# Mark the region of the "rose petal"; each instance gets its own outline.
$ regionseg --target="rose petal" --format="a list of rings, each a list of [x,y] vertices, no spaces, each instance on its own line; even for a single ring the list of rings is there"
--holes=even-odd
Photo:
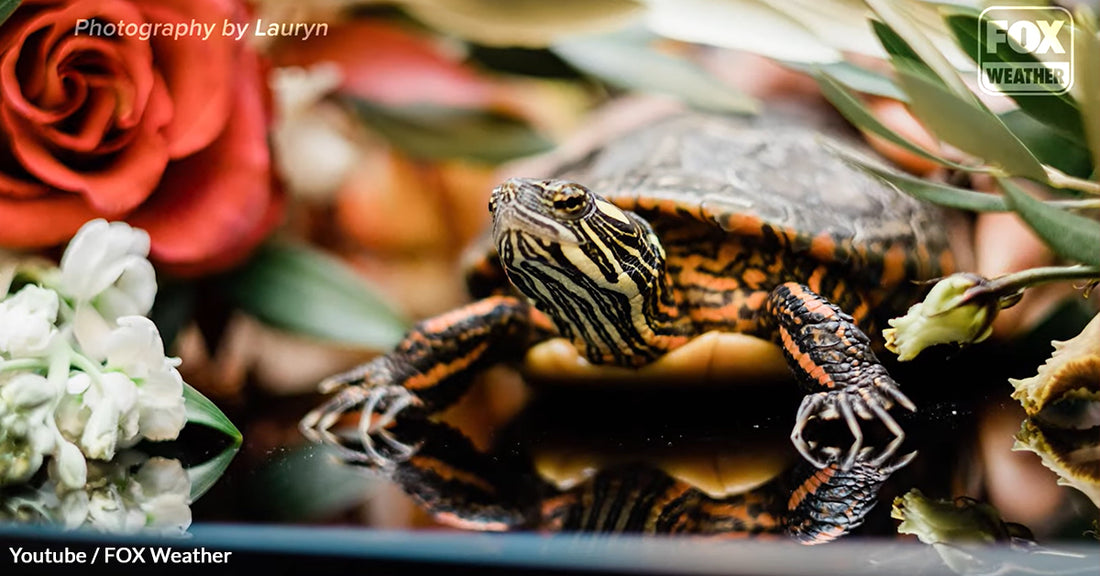
[[[0,110],[0,120],[6,123],[13,134],[12,148],[15,155],[28,171],[52,186],[85,194],[95,210],[102,215],[117,216],[131,210],[147,198],[159,181],[168,163],[168,157],[164,139],[154,126],[144,126],[139,136],[96,171],[78,172],[59,159],[47,145],[34,136],[35,126],[11,113],[7,107]]]
[[[173,119],[164,130],[171,158],[181,158],[208,146],[221,132],[227,121],[233,101],[230,91],[233,86],[232,78],[238,71],[233,67],[232,51],[237,48],[235,39],[221,36],[221,28],[225,20],[234,20],[234,4],[217,0],[165,0],[158,3],[145,3],[140,7],[149,22],[188,23],[194,21],[216,25],[208,39],[192,36],[176,38],[154,37],[149,40],[157,57],[157,68],[163,77],[172,96],[175,112]],[[202,74],[194,73],[201,68]]]
[[[14,199],[0,195],[0,220],[3,224],[0,228],[0,244],[8,247],[21,248],[37,248],[56,245],[70,238],[85,222],[98,216],[80,196],[57,193],[52,193],[43,197],[30,199]]]
[[[255,53],[242,51],[238,63],[232,117],[223,134],[209,147],[189,157],[171,164],[157,192],[128,219],[134,226],[145,229],[152,239],[151,257],[158,262],[180,270],[197,270],[210,260],[225,266],[227,253],[238,259],[248,252],[270,229],[269,221],[281,217],[281,200],[273,187],[267,138],[268,116],[259,60]]]

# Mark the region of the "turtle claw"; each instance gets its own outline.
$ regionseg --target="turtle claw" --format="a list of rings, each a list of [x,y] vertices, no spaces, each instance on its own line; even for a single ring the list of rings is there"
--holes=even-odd
[[[881,467],[893,457],[905,439],[905,432],[888,411],[896,404],[915,412],[915,405],[891,382],[876,381],[871,386],[855,386],[808,395],[804,398],[796,416],[796,421],[791,434],[791,442],[804,458],[818,468],[823,468],[834,462],[841,462],[838,466],[841,470],[849,470],[858,461],[864,461],[873,449],[864,445],[864,434],[859,420],[869,421],[877,419],[893,434],[893,439],[878,456],[868,462],[870,466]],[[840,450],[815,449],[815,445],[805,440],[803,433],[809,422],[815,418],[822,420],[834,420],[843,419],[854,439],[842,458]],[[914,454],[901,457],[906,463]]]
[[[370,389],[359,422],[358,431],[363,450],[372,464],[383,469],[390,469],[411,457],[418,449],[420,445],[411,445],[400,442],[386,428],[395,421],[397,414],[409,406],[417,403],[417,399],[406,388],[399,386],[383,386]],[[375,434],[387,446],[392,455],[386,455],[379,451],[374,440]],[[381,413],[377,419],[375,417],[380,406],[385,406],[385,411]]]
[[[369,363],[362,368],[327,379],[319,386],[323,391],[336,392],[334,396],[317,408],[308,413],[299,423],[300,432],[311,441],[328,445],[335,449],[339,457],[350,463],[360,463],[375,468],[388,470],[415,454],[419,446],[399,442],[388,428],[407,407],[420,404],[420,400],[403,386],[379,384],[373,381],[371,367],[373,363]],[[358,447],[349,447],[349,440],[334,433],[332,429],[343,415],[362,406],[357,431]],[[385,447],[385,453],[380,448]]]

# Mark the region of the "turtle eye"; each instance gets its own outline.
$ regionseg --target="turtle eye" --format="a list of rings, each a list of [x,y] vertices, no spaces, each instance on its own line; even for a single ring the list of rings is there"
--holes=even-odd
[[[553,197],[553,208],[564,215],[572,216],[581,212],[585,205],[587,197],[585,191],[579,188],[570,186],[562,189]]]

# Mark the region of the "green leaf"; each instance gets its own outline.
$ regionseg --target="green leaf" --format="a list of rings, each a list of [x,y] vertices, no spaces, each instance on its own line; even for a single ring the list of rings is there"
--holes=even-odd
[[[878,38],[884,49],[891,58],[891,62],[896,69],[904,68],[925,73],[932,77],[936,77],[935,72],[922,61],[917,53],[889,26],[878,20],[872,19],[871,24],[872,30]]]
[[[242,434],[223,412],[212,402],[189,384],[185,383],[183,392],[186,414],[188,422],[206,426],[224,433],[234,440],[235,445],[239,445],[242,439]]]
[[[912,143],[883,124],[865,107],[861,101],[845,89],[841,83],[823,71],[819,69],[815,75],[823,94],[843,116],[857,127],[872,133],[917,155],[950,167],[963,170],[974,170],[974,168],[961,165],[934,154]]]
[[[757,111],[758,105],[755,100],[719,80],[702,68],[687,60],[660,52],[652,47],[649,36],[638,38],[625,33],[604,36],[572,38],[555,44],[550,48],[555,54],[575,67],[622,89],[661,93],[674,96],[695,107],[719,112],[752,113]]]
[[[18,7],[20,3],[20,0],[0,0],[0,25],[2,25]]]
[[[1064,211],[1047,205],[1033,197],[1008,179],[998,178],[999,183],[1010,206],[1031,229],[1053,250],[1062,257],[1089,265],[1100,266],[1100,222],[1080,215]]]
[[[350,97],[346,99],[356,114],[368,127],[411,156],[424,159],[445,159],[460,158],[494,164],[547,151],[553,147],[553,143],[527,123],[514,117],[487,110],[436,107],[431,105],[385,106]]]
[[[865,0],[868,5],[882,21],[893,33],[897,40],[892,46],[883,45],[891,54],[898,54],[900,58],[891,58],[896,63],[902,60],[900,56],[904,54],[904,60],[911,62],[915,60],[920,63],[958,98],[973,99],[974,97],[955,69],[943,54],[925,35],[911,18],[899,9],[899,4],[891,0]],[[898,72],[906,70],[906,66],[896,66]],[[909,72],[925,72],[917,67]],[[905,44],[906,51],[898,43]]]
[[[1081,108],[1084,119],[1086,139],[1092,154],[1094,171],[1100,171],[1100,35],[1095,26],[1095,16],[1088,12],[1085,5],[1080,5],[1078,9],[1076,20],[1082,28],[1075,30],[1074,41],[1074,53],[1077,60],[1075,70],[1075,81],[1081,96]],[[1100,172],[1095,172],[1094,177],[1100,180]]]
[[[977,212],[1005,212],[1010,210],[1008,204],[998,195],[978,192],[931,181],[904,174],[866,160],[838,147],[830,146],[844,160],[859,169],[879,178],[903,192],[918,199],[946,207]]]
[[[971,98],[961,98],[925,75],[905,70],[898,70],[899,82],[910,98],[910,108],[920,121],[942,140],[1001,169],[1011,175],[1022,176],[1040,182],[1047,182],[1047,175],[1043,167],[1022,142],[991,112]]]
[[[959,45],[974,62],[994,62],[1012,65],[1016,69],[1024,68],[1021,64],[1039,64],[1042,62],[1021,48],[1014,39],[1006,34],[1007,42],[998,44],[993,52],[988,51],[986,28],[995,26],[992,22],[981,20],[974,13],[951,11],[945,17],[945,21],[957,40]],[[1018,104],[1023,111],[1041,122],[1062,132],[1064,136],[1082,143],[1084,138],[1081,114],[1076,102],[1068,92],[1057,94],[1006,94]]]
[[[400,315],[357,274],[340,261],[320,251],[306,246],[273,241],[263,246],[245,266],[233,275],[228,283],[232,296],[239,307],[271,325],[291,331],[316,337],[360,346],[371,349],[387,349],[397,343],[409,327],[408,321]]]
[[[201,464],[189,467],[186,471],[191,483],[190,498],[192,502],[198,499],[210,489],[224,473],[235,456],[239,449],[239,442],[228,447],[213,458]]]
[[[1041,122],[1020,109],[1014,109],[999,115],[1001,120],[1042,163],[1053,167],[1072,176],[1086,178],[1092,173],[1093,167],[1089,151],[1080,141],[1067,138],[1063,133]]]
[[[835,81],[852,90],[865,94],[880,96],[904,102],[909,98],[896,84],[892,79],[878,72],[845,61],[833,63],[824,63],[816,67],[794,62],[782,62],[784,66],[794,70],[812,75],[818,70],[826,74]]]

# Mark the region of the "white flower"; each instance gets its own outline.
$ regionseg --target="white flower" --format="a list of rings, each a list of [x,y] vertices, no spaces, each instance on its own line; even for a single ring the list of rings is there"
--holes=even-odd
[[[85,455],[89,458],[108,460],[112,458],[118,444],[131,445],[137,441],[137,414],[135,410],[137,398],[137,389],[135,383],[122,372],[110,372],[102,375],[101,381],[92,385],[84,395],[84,403],[91,411],[81,435],[79,443]]]
[[[71,240],[61,260],[60,269],[60,290],[79,303],[92,302],[105,318],[114,321],[118,316],[149,313],[156,294],[155,271],[147,258],[150,250],[149,236],[145,231],[133,228],[123,222],[108,222],[98,219],[86,223]]]
[[[72,443],[59,438],[57,449],[51,462],[51,476],[58,479],[59,483],[68,488],[78,488],[86,484],[87,474],[87,463],[84,455],[76,445]]]
[[[906,361],[916,357],[924,349],[937,344],[954,343],[964,344],[981,342],[992,334],[992,324],[1000,308],[996,298],[978,298],[975,302],[962,303],[967,291],[986,282],[983,278],[969,274],[954,274],[938,282],[923,301],[910,307],[905,316],[888,320],[891,328],[883,330],[887,349],[898,354],[900,361]]]
[[[40,356],[44,354],[51,340],[57,332],[55,325],[59,304],[58,297],[55,291],[28,284],[15,294],[0,302],[0,353],[5,353],[13,357]]]
[[[186,408],[183,397],[183,382],[178,372],[173,367],[170,370],[153,374],[142,383],[138,390],[138,410],[140,435],[150,440],[159,441],[176,439],[187,421]]]
[[[5,406],[14,411],[30,411],[41,407],[57,398],[57,391],[52,387],[47,379],[34,373],[23,372],[14,374],[0,382],[0,398]]]
[[[187,421],[183,396],[183,380],[176,368],[180,360],[165,357],[163,343],[155,324],[147,318],[139,316],[118,318],[118,328],[111,333],[106,346],[107,368],[122,370],[137,382],[137,410],[140,436],[154,441],[175,439]]]

